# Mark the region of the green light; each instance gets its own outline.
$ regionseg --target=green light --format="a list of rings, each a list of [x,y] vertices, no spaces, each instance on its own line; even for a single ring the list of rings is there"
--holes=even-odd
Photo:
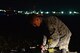
[[[42,14],[43,14],[43,11],[39,12]]]
[[[38,12],[35,14],[40,14]]]
[[[48,10],[46,13],[45,11],[45,14],[49,14]]]
[[[22,13],[24,11],[18,11],[18,13]]]
[[[61,14],[64,14],[63,10],[62,12],[61,10]]]
[[[72,14],[72,11],[69,11],[69,14]]]

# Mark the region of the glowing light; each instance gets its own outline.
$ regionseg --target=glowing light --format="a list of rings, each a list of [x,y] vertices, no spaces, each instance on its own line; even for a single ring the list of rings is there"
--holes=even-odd
[[[51,13],[55,14],[57,12],[54,11]]]
[[[74,11],[73,13],[75,14],[79,14],[79,12]]]
[[[69,14],[72,14],[71,10],[70,12],[69,10]]]
[[[6,10],[4,10],[0,9],[0,11],[6,12]]]
[[[3,11],[1,8],[0,11]]]
[[[25,14],[30,14],[30,13],[26,11]]]
[[[74,13],[78,13],[76,12],[74,11]]]
[[[22,13],[24,11],[18,11],[18,13]]]
[[[35,9],[33,12],[32,10],[32,13],[36,13]]]
[[[2,10],[5,12],[6,12],[6,10]]]
[[[63,10],[62,12],[61,10],[61,14],[64,14]]]
[[[35,14],[40,14],[38,12]]]
[[[48,10],[47,12],[44,13],[49,14]]]
[[[42,14],[43,14],[43,11],[39,12]]]

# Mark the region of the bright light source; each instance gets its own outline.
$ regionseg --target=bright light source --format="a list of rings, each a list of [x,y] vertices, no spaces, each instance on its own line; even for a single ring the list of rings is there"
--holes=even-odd
[[[61,15],[62,14],[65,12],[61,11]]]
[[[6,12],[6,10],[2,10],[5,12]]]
[[[44,13],[49,14],[48,10],[47,12]]]
[[[30,13],[26,11],[25,14],[30,14]]]
[[[72,14],[71,10],[70,12],[69,10],[69,14]]]
[[[74,13],[77,13],[75,10]]]
[[[74,11],[73,13],[75,14],[79,14],[79,12]]]
[[[40,14],[38,12],[35,14]]]
[[[0,11],[3,11],[1,8]]]
[[[42,14],[43,14],[43,11],[39,12]]]
[[[0,9],[0,11],[6,12],[6,10],[4,10]]]

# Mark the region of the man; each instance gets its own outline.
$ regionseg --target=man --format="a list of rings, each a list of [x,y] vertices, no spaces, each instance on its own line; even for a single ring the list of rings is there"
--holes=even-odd
[[[51,38],[48,42],[48,47],[51,48],[57,48],[58,52],[59,50],[63,53],[65,53],[69,52],[69,45],[70,39],[72,34],[70,30],[60,19],[55,16],[49,16],[51,17],[46,17],[45,21],[48,27],[49,31],[51,35],[50,36]],[[52,52],[51,50],[50,52]]]
[[[40,47],[46,44],[46,43],[47,42],[43,43],[43,38],[45,35],[48,39],[50,34],[49,35],[49,31],[48,28],[44,21],[43,20],[42,16],[40,15],[34,14],[30,14],[30,16],[29,14],[27,18],[26,29],[26,34],[27,32],[26,37],[27,43],[26,43],[29,47],[33,46],[31,47],[36,46],[38,46],[39,50],[42,49]]]

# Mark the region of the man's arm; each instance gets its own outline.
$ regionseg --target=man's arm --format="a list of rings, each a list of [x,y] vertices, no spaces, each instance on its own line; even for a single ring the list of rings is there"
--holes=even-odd
[[[47,41],[47,38],[44,34],[43,41],[43,45],[46,45]]]

